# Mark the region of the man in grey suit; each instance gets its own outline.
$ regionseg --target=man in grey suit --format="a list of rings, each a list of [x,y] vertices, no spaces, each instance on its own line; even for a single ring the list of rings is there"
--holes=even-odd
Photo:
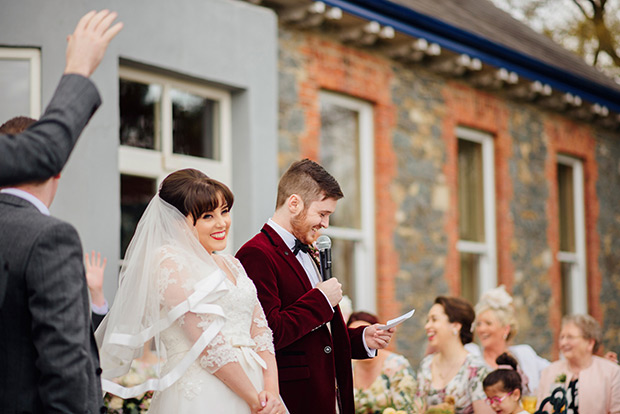
[[[17,184],[0,190],[0,343],[0,412],[5,413],[87,413],[106,412],[102,399],[98,354],[91,327],[88,298],[81,245],[77,232],[72,226],[50,216],[48,208],[56,192],[60,171],[81,131],[100,103],[98,92],[88,79],[101,60],[109,42],[123,27],[120,23],[110,27],[117,14],[103,11],[89,13],[81,19],[69,40],[65,73],[53,98],[43,117],[24,131],[23,119],[15,125],[5,125],[6,133],[0,132],[0,185]]]
[[[48,209],[55,195],[60,174],[46,180],[29,182],[0,190],[0,226],[3,236],[0,240],[0,252],[8,264],[5,301],[0,310],[0,405],[3,413],[39,413],[48,412],[71,413],[88,413],[105,412],[102,402],[98,353],[91,326],[87,288],[80,240],[76,231],[71,225],[50,216]],[[30,118],[17,117],[0,126],[0,132],[18,133],[36,121]]]

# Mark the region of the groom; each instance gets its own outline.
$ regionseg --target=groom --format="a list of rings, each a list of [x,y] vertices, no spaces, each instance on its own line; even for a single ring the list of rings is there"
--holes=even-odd
[[[292,164],[279,182],[275,213],[262,230],[239,250],[237,256],[256,285],[259,298],[273,333],[279,377],[280,393],[289,411],[296,414],[353,414],[354,410],[351,358],[362,359],[376,356],[376,349],[387,347],[393,331],[378,330],[376,325],[351,329],[346,327],[338,304],[342,298],[341,285],[336,278],[322,281],[309,248],[319,235],[319,231],[329,226],[329,218],[343,194],[337,181],[317,163],[305,159]]]

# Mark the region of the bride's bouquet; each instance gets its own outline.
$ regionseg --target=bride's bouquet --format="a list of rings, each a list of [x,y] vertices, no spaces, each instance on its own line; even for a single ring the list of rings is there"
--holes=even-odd
[[[148,411],[153,394],[153,391],[148,391],[140,396],[131,398],[123,399],[108,392],[104,398],[104,405],[108,408],[108,414],[143,414]],[[118,382],[121,386],[130,387],[142,383],[148,379],[153,368],[149,365],[145,364],[140,364],[139,361],[135,361],[127,374],[120,378]]]

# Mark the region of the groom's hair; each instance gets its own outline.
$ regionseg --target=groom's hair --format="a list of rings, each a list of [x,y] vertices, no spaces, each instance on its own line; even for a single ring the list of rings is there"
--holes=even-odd
[[[292,164],[280,179],[277,196],[276,209],[283,205],[292,194],[296,194],[301,197],[306,210],[313,201],[331,198],[338,200],[344,196],[340,187],[335,178],[331,175],[319,164],[309,159],[303,159]]]
[[[230,189],[224,184],[216,180],[209,177],[200,171],[193,169],[183,169],[174,172],[167,176],[161,184],[159,191],[159,197],[176,208],[186,217],[191,215],[195,224],[204,213],[212,211],[222,205],[226,205],[230,211],[234,201],[234,197]]]

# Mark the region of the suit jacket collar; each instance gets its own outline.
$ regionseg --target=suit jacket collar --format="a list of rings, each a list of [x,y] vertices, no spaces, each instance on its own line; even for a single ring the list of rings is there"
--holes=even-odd
[[[15,195],[7,193],[0,192],[0,203],[11,205],[17,207],[28,208],[34,211],[40,212],[40,210],[33,204],[29,201]]]
[[[275,230],[266,223],[260,231],[267,237],[277,254],[292,268],[293,272],[300,280],[307,291],[311,290],[312,286],[304,268],[294,255],[290,249]]]

